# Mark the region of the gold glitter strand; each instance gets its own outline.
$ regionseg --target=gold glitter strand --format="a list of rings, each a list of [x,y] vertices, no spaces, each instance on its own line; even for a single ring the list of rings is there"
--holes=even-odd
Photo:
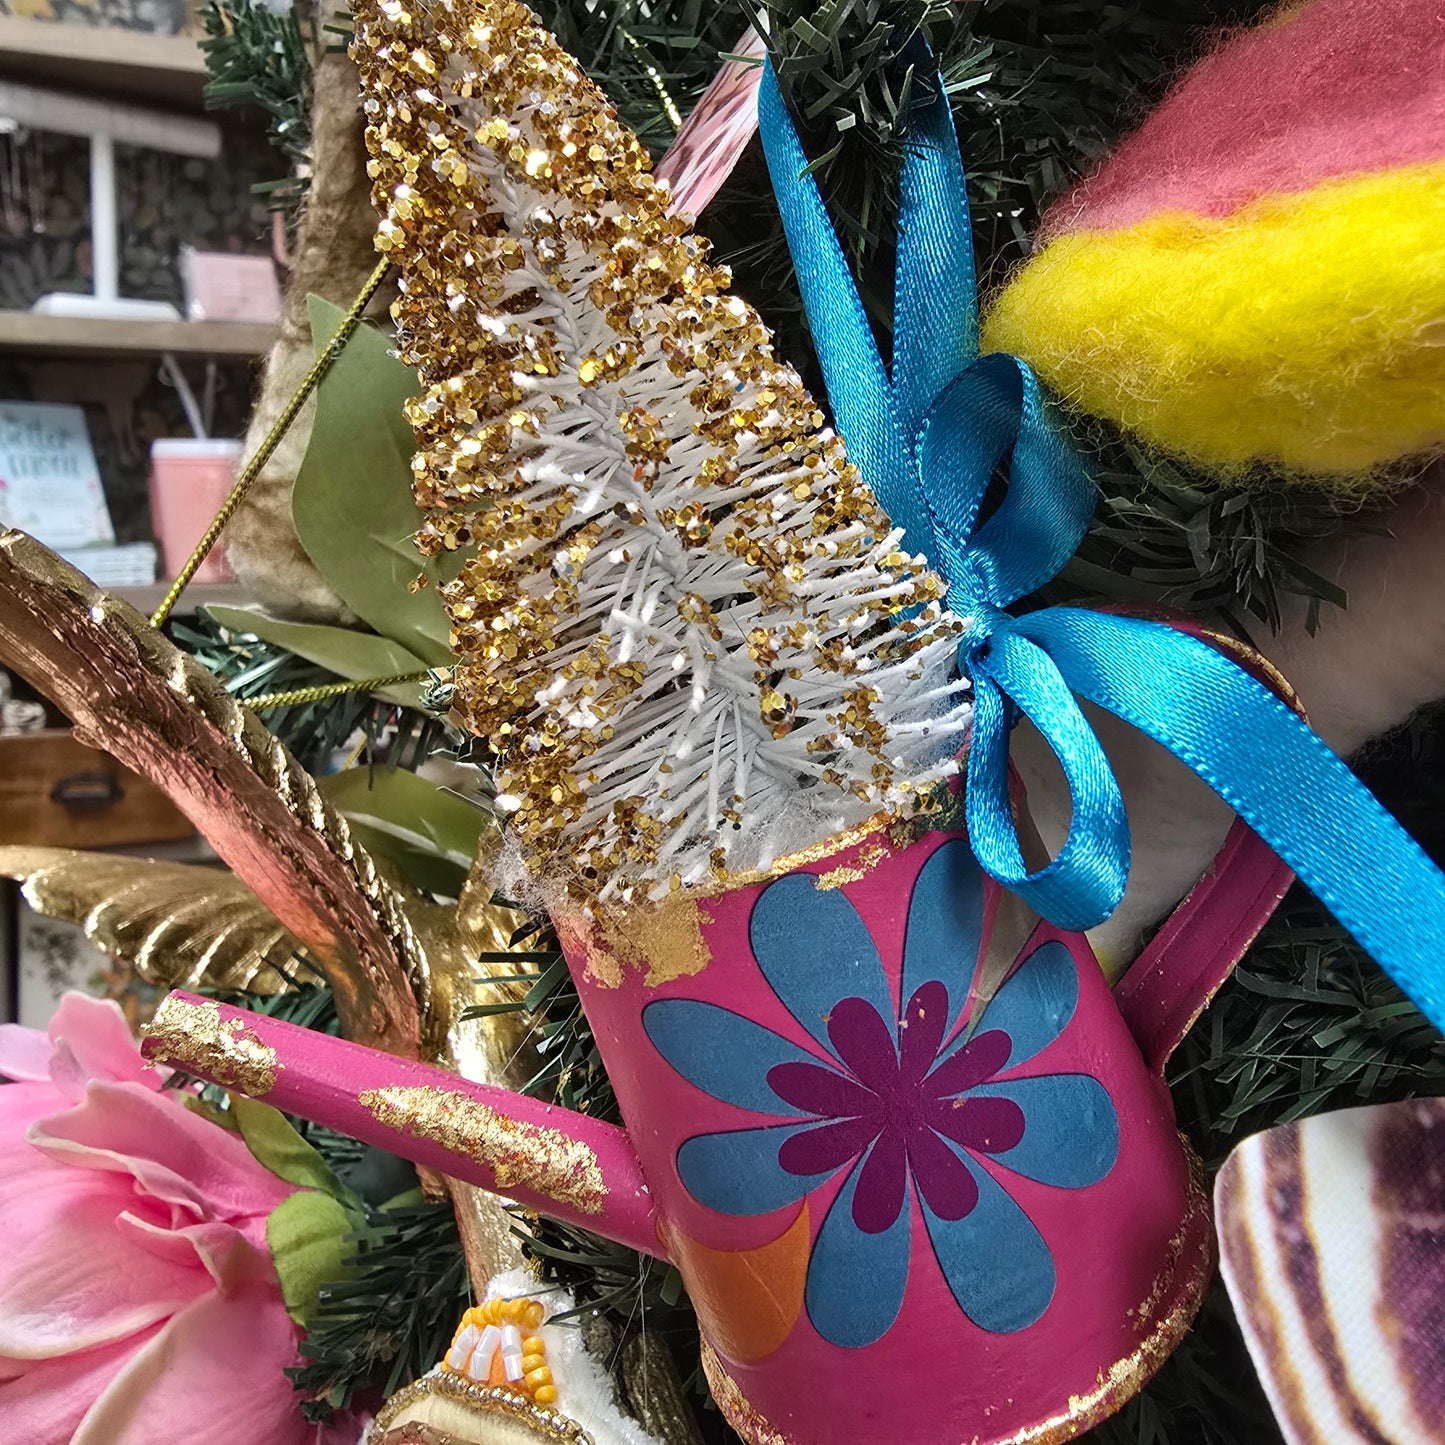
[[[652,85],[664,112],[675,132],[680,131],[684,123],[684,117],[667,89],[662,76],[655,66],[646,59],[645,52],[640,42],[629,32],[623,30],[623,38],[642,62],[644,73]]]
[[[165,622],[196,571],[207,556],[262,469],[294,422],[302,407],[350,340],[367,306],[375,295],[391,266],[384,258],[377,266],[352,304],[335,333],[312,365],[259,447],[244,467],[219,510],[151,618],[151,625],[159,629]]]
[[[418,672],[402,673],[353,681],[345,681],[259,695],[240,700],[241,706],[253,712],[299,704],[305,704],[354,693],[380,691],[393,686],[427,682],[435,675],[431,670]]]

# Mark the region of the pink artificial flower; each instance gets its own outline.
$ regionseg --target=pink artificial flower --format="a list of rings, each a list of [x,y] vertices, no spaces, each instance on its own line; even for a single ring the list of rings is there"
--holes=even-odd
[[[178,1091],[161,1092],[164,1075],[145,1065],[117,1006],[71,993],[63,999],[47,1033],[0,1025],[0,1074],[17,1082],[0,1087],[0,1417],[5,1441],[47,1445],[355,1445],[360,1423],[350,1416],[321,1427],[307,1422],[283,1369],[298,1362],[296,1329],[286,1311],[266,1241],[266,1217],[295,1190],[256,1161],[241,1138],[186,1107]]]

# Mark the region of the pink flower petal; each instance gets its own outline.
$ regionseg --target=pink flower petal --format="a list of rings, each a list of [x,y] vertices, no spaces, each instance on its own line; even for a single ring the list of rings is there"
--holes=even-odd
[[[65,1168],[32,1151],[26,1167],[17,1167],[12,1154],[0,1174],[0,1314],[0,1354],[19,1359],[40,1359],[71,1354],[114,1342],[165,1319],[211,1286],[211,1277],[195,1258],[183,1265],[157,1257],[116,1227],[120,1214],[139,1205],[130,1179]]]
[[[203,1266],[221,1293],[229,1293],[250,1284],[267,1283],[279,1288],[266,1241],[265,1220],[258,1217],[239,1228],[232,1223],[208,1222],[177,1228],[168,1228],[146,1220],[131,1212],[119,1217],[117,1227],[134,1238],[140,1247],[179,1266]]]
[[[68,1445],[87,1410],[124,1367],[134,1351],[150,1340],[160,1327],[154,1327],[117,1343],[59,1359],[38,1361],[11,1361],[0,1358],[0,1420],[4,1421],[5,1438],[19,1445]]]
[[[50,1080],[49,1068],[53,1047],[47,1033],[13,1024],[0,1025],[0,1075],[11,1080],[33,1083],[44,1083]]]
[[[82,1105],[47,1119],[31,1128],[30,1142],[54,1160],[92,1170],[125,1172],[133,1176],[143,1193],[180,1207],[195,1218],[233,1220],[268,1214],[295,1189],[275,1176],[252,1156],[240,1136],[218,1127],[187,1108],[173,1095],[154,1093],[136,1083],[91,1083]]]
[[[32,1124],[64,1107],[65,1102],[51,1083],[40,1083],[16,1083],[0,1086],[0,1159],[7,1169],[17,1164],[25,1168],[34,1161],[35,1150],[23,1137]]]
[[[81,993],[69,992],[62,997],[47,1031],[56,1049],[51,1071],[56,1084],[78,1101],[90,1079],[136,1083],[157,1091],[167,1075],[146,1065],[119,1006],[112,1001],[101,1001]]]
[[[250,1287],[227,1299],[210,1294],[189,1305],[139,1351],[88,1410],[70,1445],[207,1445],[354,1445],[358,1429],[349,1422],[323,1433],[303,1419],[300,1400],[282,1370],[298,1363],[296,1335],[276,1288]]]

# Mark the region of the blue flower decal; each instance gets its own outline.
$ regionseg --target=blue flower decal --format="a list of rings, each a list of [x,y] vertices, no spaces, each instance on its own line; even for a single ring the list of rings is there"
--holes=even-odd
[[[704,1093],[773,1122],[685,1140],[676,1159],[683,1185],[705,1207],[734,1216],[760,1216],[796,1203],[840,1174],[845,1176],[814,1243],[805,1285],[808,1316],[821,1336],[840,1347],[870,1345],[889,1329],[901,1308],[912,1248],[912,1194],[916,1194],[931,1246],[959,1308],[977,1325],[996,1334],[1022,1330],[1042,1316],[1056,1288],[1052,1253],[1032,1222],[978,1158],[985,1155],[1002,1169],[1058,1188],[1083,1188],[1107,1176],[1118,1154],[1118,1123],[1113,1103],[1100,1081],[1081,1073],[1011,1078],[1011,1072],[1054,1042],[1072,1019],[1078,1000],[1076,966],[1063,943],[1046,942],[1027,957],[993,998],[974,1031],[958,1026],[981,940],[983,876],[967,844],[955,839],[936,850],[921,870],[911,898],[903,964],[901,1013],[892,998],[877,949],[852,903],[840,891],[819,891],[811,874],[786,875],[761,893],[750,921],[751,946],[767,982],[817,1048],[799,1046],[723,1007],[695,1000],[665,999],[649,1004],[642,1017],[650,1040],[672,1067]]]

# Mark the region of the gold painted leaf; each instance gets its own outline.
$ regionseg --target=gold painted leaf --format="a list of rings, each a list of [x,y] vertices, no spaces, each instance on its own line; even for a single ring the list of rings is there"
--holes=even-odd
[[[332,987],[346,1037],[401,1055],[415,1055],[427,999],[427,958],[405,914],[399,894],[380,877],[372,859],[290,753],[195,660],[183,654],[131,607],[104,593],[61,558],[21,532],[0,530],[0,651],[9,666],[69,715],[78,739],[103,749],[165,790],[227,864],[304,946]]]
[[[166,988],[226,988],[265,994],[285,991],[290,985],[278,966],[295,977],[300,945],[244,883],[224,869],[54,848],[0,846],[0,874],[19,880],[26,900],[41,915],[79,925],[96,948],[130,965],[144,980]],[[303,977],[314,973],[309,964],[299,965]]]
[[[531,1045],[533,1022],[523,1011],[503,1012],[484,1019],[463,1019],[464,1012],[471,1006],[521,1001],[528,985],[494,981],[532,973],[532,963],[503,961],[499,956],[510,952],[512,935],[526,922],[526,914],[492,902],[496,833],[483,841],[457,904],[437,905],[417,896],[407,903],[407,912],[417,936],[423,941],[429,962],[429,1005],[422,1039],[431,1056],[447,1062],[469,1079],[520,1086],[536,1069],[535,1051]]]

